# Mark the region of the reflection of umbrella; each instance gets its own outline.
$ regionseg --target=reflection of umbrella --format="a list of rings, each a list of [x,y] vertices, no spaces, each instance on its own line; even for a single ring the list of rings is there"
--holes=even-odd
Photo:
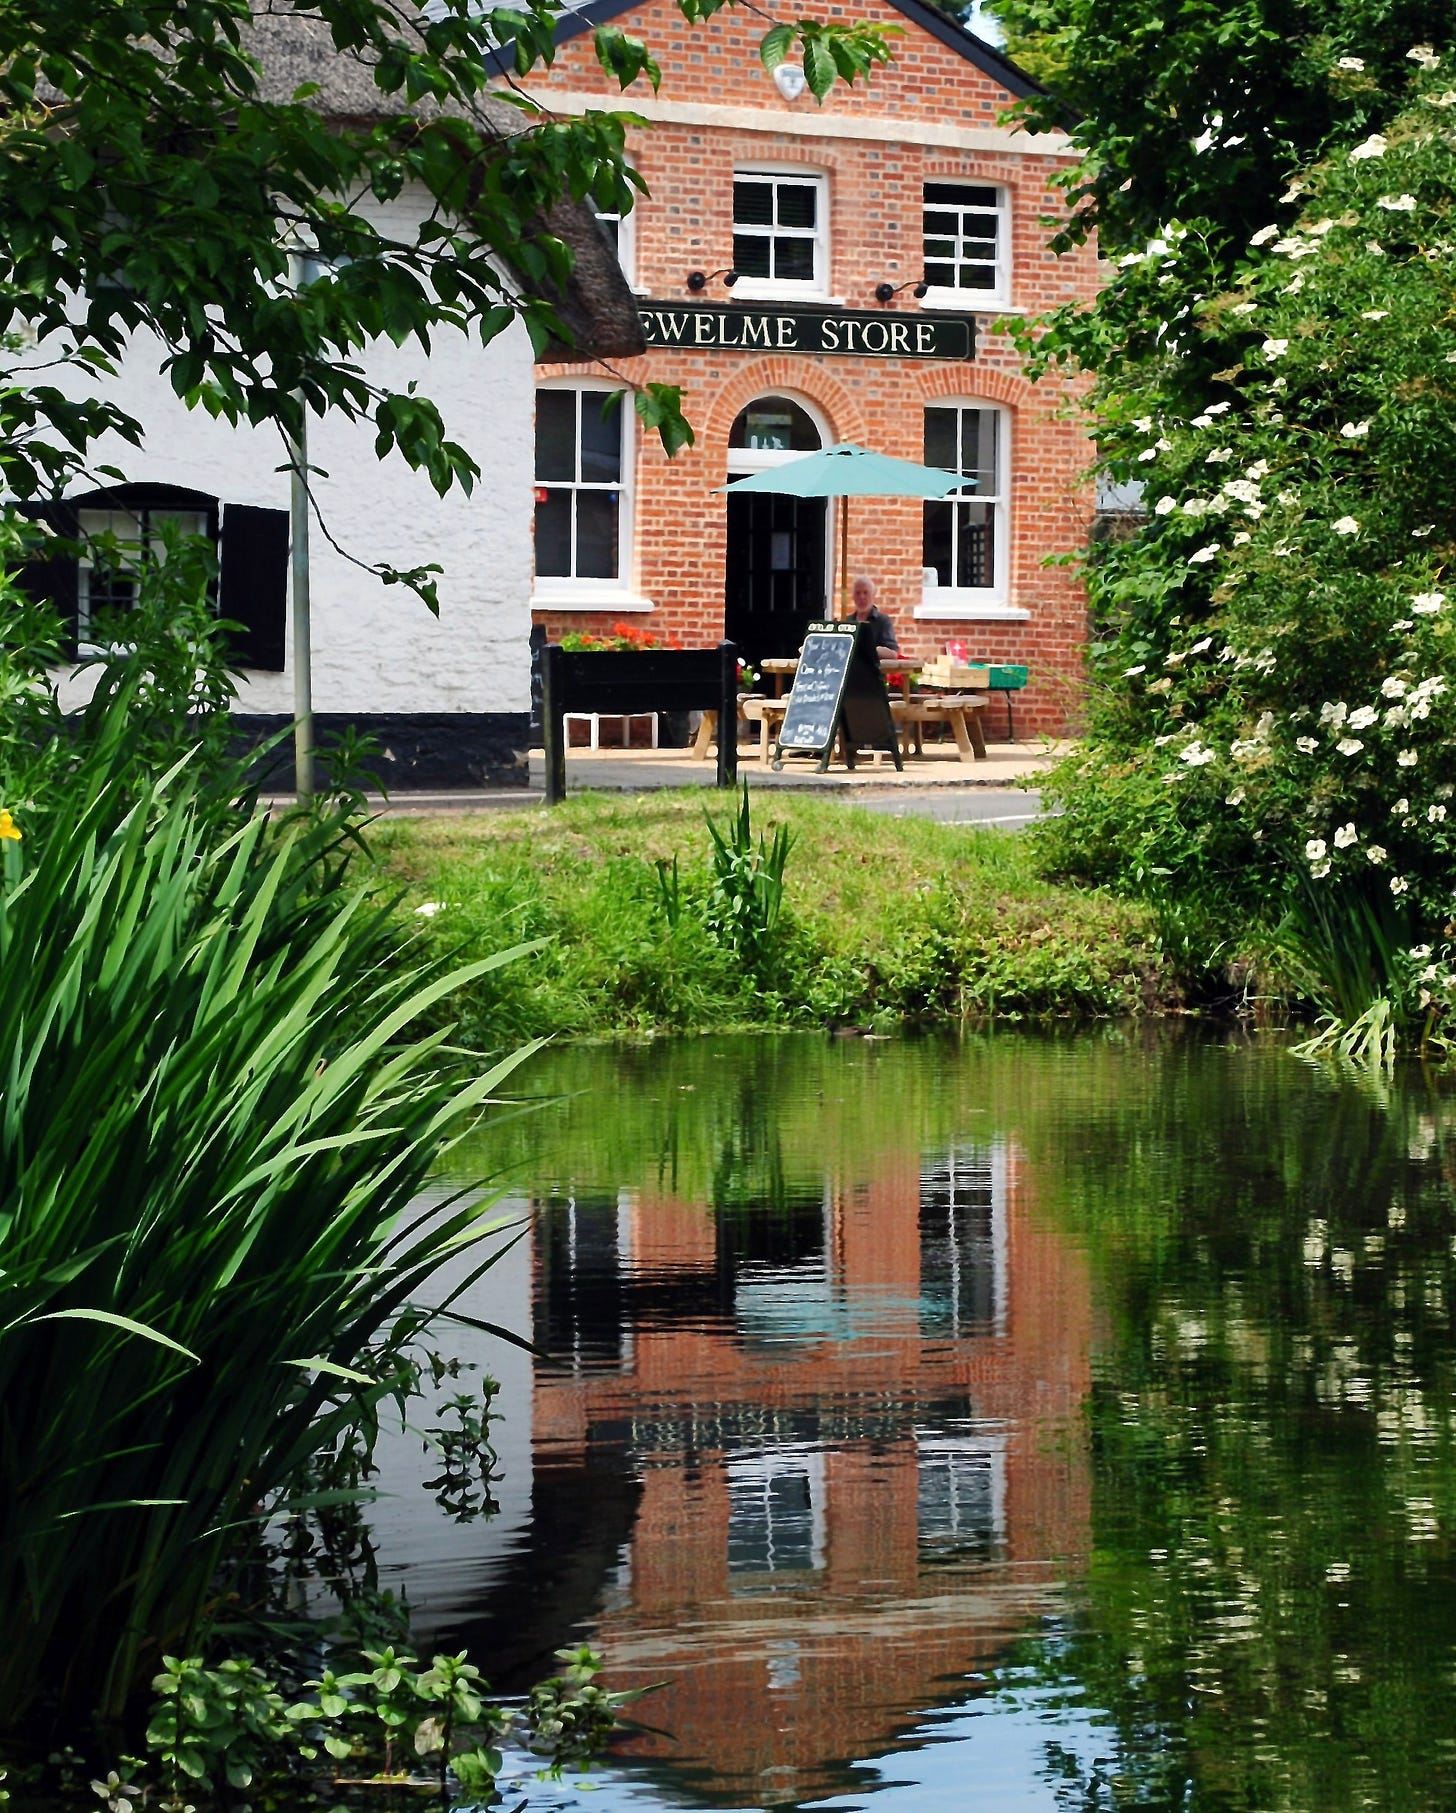
[[[763,492],[822,498],[860,496],[942,498],[970,482],[961,475],[879,454],[846,442],[738,480],[722,489],[738,492]],[[841,609],[847,604],[848,576],[848,505],[842,509],[840,527]]]

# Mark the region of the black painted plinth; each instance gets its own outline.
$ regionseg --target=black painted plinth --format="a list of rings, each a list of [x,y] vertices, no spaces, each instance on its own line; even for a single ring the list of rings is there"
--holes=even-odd
[[[527,787],[530,713],[424,713],[368,714],[321,713],[314,716],[315,740],[322,766],[350,733],[370,742],[360,775],[341,777],[390,790],[412,788]],[[289,792],[294,787],[292,720],[284,715],[235,713],[233,719],[240,748],[258,748],[283,732],[283,738],[263,755],[264,787]]]

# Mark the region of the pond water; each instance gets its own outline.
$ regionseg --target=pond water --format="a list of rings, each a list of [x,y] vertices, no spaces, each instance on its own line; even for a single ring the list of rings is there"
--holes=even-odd
[[[496,1515],[458,1522],[419,1485],[430,1467],[413,1436],[386,1442],[374,1521],[383,1584],[407,1589],[422,1644],[469,1650],[501,1689],[550,1673],[553,1650],[584,1638],[606,1654],[609,1686],[658,1686],[635,1709],[644,1726],[581,1784],[531,1790],[532,1804],[575,1808],[1096,1809],[1431,1809],[1456,1806],[1456,1448],[1453,1433],[1456,1160],[1443,1101],[1419,1074],[1386,1088],[1317,1072],[1279,1048],[1112,1031],[1073,1039],[1002,1035],[963,1041],[714,1040],[545,1054],[520,1084],[547,1104],[502,1123],[461,1158],[506,1180],[518,1240],[459,1306],[531,1337],[549,1362],[462,1329],[457,1345],[502,1380]]]

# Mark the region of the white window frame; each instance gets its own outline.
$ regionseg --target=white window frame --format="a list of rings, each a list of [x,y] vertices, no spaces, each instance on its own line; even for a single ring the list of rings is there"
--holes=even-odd
[[[816,223],[812,235],[802,230],[782,229],[786,236],[812,238],[814,249],[814,277],[811,281],[740,276],[733,292],[735,300],[809,299],[828,300],[831,265],[829,227],[830,191],[828,173],[809,167],[790,165],[749,164],[735,167],[732,174],[734,183],[741,179],[757,179],[814,186],[817,192]],[[735,237],[739,230],[735,219],[729,223]],[[746,233],[756,234],[758,230],[748,227]],[[764,237],[781,229],[768,229]]]
[[[620,613],[653,609],[653,601],[639,595],[633,585],[635,546],[635,478],[636,440],[634,414],[625,396],[617,405],[622,444],[618,507],[618,576],[614,579],[590,578],[536,574],[533,567],[532,606],[537,609],[601,610]],[[565,390],[606,394],[614,387],[600,378],[572,377],[541,380],[536,386],[536,393]],[[533,455],[531,471],[532,496],[542,481],[536,479],[533,411]]]
[[[924,212],[931,207],[950,205],[929,203],[925,194],[932,184],[964,188],[991,189],[996,197],[995,211],[997,222],[994,288],[983,290],[931,285],[921,305],[929,309],[953,309],[961,313],[995,312],[1011,310],[1011,236],[1012,216],[1010,191],[1004,186],[967,175],[962,177],[941,176],[924,179],[921,192],[921,227],[920,236],[922,271],[932,262],[925,254],[926,236],[923,223]],[[955,264],[973,261],[956,259]]]
[[[208,513],[174,505],[87,504],[77,512],[78,527],[83,540],[77,567],[76,606],[77,647],[83,655],[105,653],[130,644],[100,641],[93,633],[93,616],[89,583],[95,568],[90,539],[112,533],[122,551],[136,549],[127,564],[137,575],[145,559],[161,562],[165,553],[163,538],[153,525],[156,518],[177,526],[180,535],[208,540],[216,553],[219,545],[217,534],[209,534]],[[143,518],[147,526],[144,546]],[[116,518],[124,519],[119,528]]]
[[[612,210],[594,208],[597,222],[615,225],[618,260],[623,277],[629,288],[638,294],[646,294],[637,277],[637,215],[644,196],[638,191],[632,209],[625,214]]]
[[[996,488],[991,498],[969,492],[962,501],[987,501],[994,505],[992,555],[995,583],[988,587],[939,586],[933,567],[922,568],[922,600],[912,613],[917,620],[1027,620],[1029,613],[1013,606],[1010,576],[1011,533],[1010,506],[1013,434],[1012,411],[986,398],[949,396],[924,399],[922,409],[973,409],[992,412],[999,418],[997,437]],[[948,502],[957,501],[954,493]]]
[[[730,1532],[735,1508],[741,1514],[761,1509],[768,1567],[733,1569],[733,1589],[739,1592],[754,1590],[755,1585],[771,1580],[776,1573],[789,1582],[807,1571],[823,1571],[827,1562],[827,1480],[824,1450],[796,1444],[765,1443],[762,1447],[731,1452],[724,1458],[729,1494]],[[805,1483],[809,1518],[809,1549],[807,1567],[775,1564],[772,1486],[780,1478],[801,1480]]]

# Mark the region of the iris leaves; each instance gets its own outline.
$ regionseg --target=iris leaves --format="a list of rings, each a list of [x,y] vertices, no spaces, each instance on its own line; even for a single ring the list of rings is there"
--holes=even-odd
[[[290,826],[217,811],[218,780],[188,759],[138,794],[128,753],[126,692],[25,848],[26,872],[0,890],[0,1581],[0,1698],[6,1721],[23,1722],[41,1699],[76,1729],[95,1712],[114,1720],[165,1649],[194,1640],[226,1578],[229,1533],[253,1521],[306,1458],[398,1387],[390,1347],[421,1324],[409,1301],[443,1255],[479,1239],[488,1264],[500,1230],[474,1195],[410,1210],[442,1149],[477,1119],[517,1058],[481,1070],[449,1045],[437,1011],[453,989],[519,954],[494,955],[454,973],[400,959],[386,906],[347,884],[345,819],[311,818]]]

